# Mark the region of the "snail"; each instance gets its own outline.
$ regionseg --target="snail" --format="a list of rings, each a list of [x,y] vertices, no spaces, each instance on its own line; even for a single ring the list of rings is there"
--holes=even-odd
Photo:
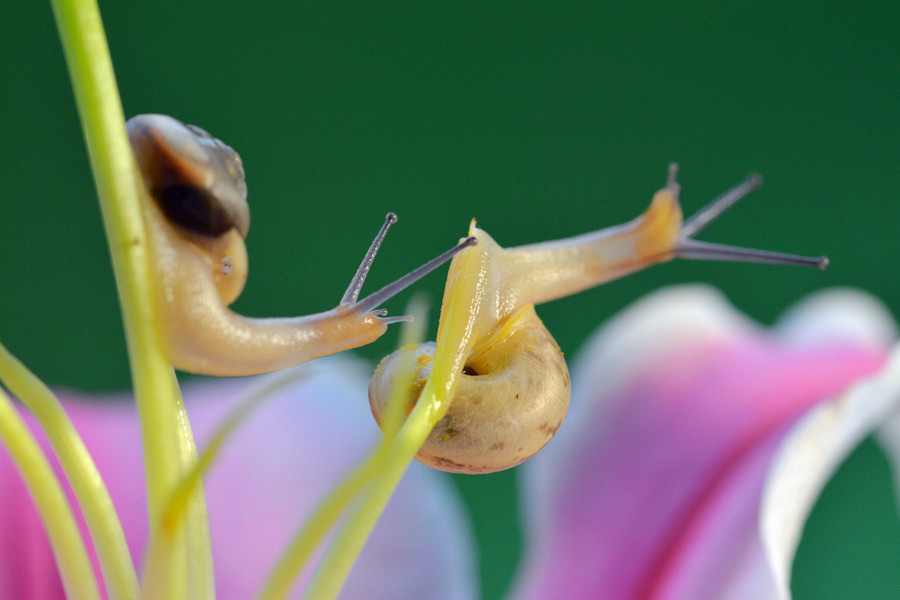
[[[570,389],[568,371],[561,350],[535,313],[533,305],[560,298],[673,258],[771,263],[826,268],[827,257],[813,258],[706,243],[692,238],[729,207],[761,185],[761,177],[753,174],[686,221],[682,221],[676,165],[672,164],[665,187],[656,193],[649,208],[638,218],[626,224],[567,239],[504,249],[472,221],[469,232],[479,243],[451,260],[436,342],[404,346],[384,359],[376,369],[368,390],[374,419],[381,425],[392,390],[403,381],[402,373],[413,373],[413,384],[403,402],[412,408],[421,395],[430,393],[436,398],[450,398],[439,407],[438,421],[415,458],[439,470],[462,473],[490,473],[516,466],[537,453],[561,427],[568,408]],[[436,356],[453,356],[438,376]]]
[[[379,247],[396,216],[390,212],[339,304],[332,310],[302,317],[258,319],[241,316],[227,308],[242,292],[248,273],[248,259],[244,241],[251,223],[242,160],[234,150],[199,127],[187,125],[169,116],[148,114],[133,117],[125,124],[141,178],[141,203],[150,246],[149,259],[158,282],[156,302],[165,343],[172,365],[181,370],[210,375],[231,376],[259,374],[292,366],[311,359],[367,344],[382,336],[389,324],[407,317],[386,317],[386,312],[376,307],[475,242],[472,237],[360,301],[360,291]]]

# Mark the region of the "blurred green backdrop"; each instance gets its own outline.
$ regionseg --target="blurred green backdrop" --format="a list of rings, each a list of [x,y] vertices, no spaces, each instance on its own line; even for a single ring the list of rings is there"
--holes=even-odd
[[[802,295],[827,286],[857,285],[874,293],[896,311],[900,298],[895,257],[898,246],[897,163],[900,158],[900,3],[772,3],[725,7],[713,2],[616,7],[593,3],[247,3],[234,7],[206,1],[183,6],[101,2],[126,113],[161,112],[204,127],[240,151],[247,171],[253,220],[248,244],[252,265],[249,283],[235,309],[257,317],[305,314],[333,307],[387,210],[400,214],[371,276],[370,291],[443,250],[464,234],[472,216],[504,246],[573,235],[634,218],[664,182],[667,162],[680,162],[684,209],[689,214],[753,169],[765,175],[765,188],[711,229],[705,239],[791,252],[830,255],[833,265],[826,273],[771,267],[684,262],[664,266],[540,308],[539,314],[570,355],[605,318],[652,289],[678,282],[706,281],[720,287],[738,307],[766,324]],[[3,196],[0,206],[0,340],[52,384],[90,390],[125,388],[129,379],[115,292],[99,215],[71,92],[47,2],[5,3],[0,21],[0,174]],[[873,443],[858,451],[827,490],[810,521],[795,570],[796,598],[896,597],[900,584],[900,536],[887,467]],[[520,554],[514,472],[457,480],[476,524],[485,599],[501,596]],[[394,348],[396,331],[359,353],[374,361]],[[420,287],[439,302],[443,281],[434,275]],[[389,308],[398,315],[405,301],[398,299]]]

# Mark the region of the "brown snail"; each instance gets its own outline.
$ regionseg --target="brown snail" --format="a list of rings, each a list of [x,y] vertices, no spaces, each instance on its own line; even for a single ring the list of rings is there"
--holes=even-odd
[[[397,216],[390,212],[339,304],[330,311],[293,318],[249,318],[233,312],[228,307],[241,293],[248,274],[248,259],[244,241],[249,229],[250,220],[243,166],[237,152],[202,129],[167,116],[150,114],[133,117],[125,124],[143,183],[142,206],[150,244],[150,259],[159,284],[156,301],[162,329],[172,364],[179,369],[204,374],[230,376],[258,374],[288,367],[315,358],[370,343],[382,335],[389,324],[405,317],[387,317],[376,307],[435,268],[475,240],[469,239],[360,301],[359,293],[382,239]]]
[[[717,199],[686,222],[678,201],[677,166],[671,165],[666,186],[655,195],[649,208],[638,218],[626,224],[567,239],[505,249],[472,222],[469,233],[479,244],[454,257],[450,267],[436,342],[404,347],[382,360],[369,386],[370,403],[376,420],[381,424],[392,388],[402,384],[400,374],[413,371],[415,381],[403,401],[412,407],[422,395],[435,398],[442,414],[418,454],[416,459],[437,469],[463,473],[488,473],[516,466],[537,452],[553,437],[565,418],[569,400],[569,379],[565,361],[556,343],[535,313],[532,305],[560,298],[673,258],[772,263],[826,268],[828,259],[803,257],[701,242],[691,239],[719,215],[762,183],[755,174]],[[451,356],[438,375],[435,356]]]

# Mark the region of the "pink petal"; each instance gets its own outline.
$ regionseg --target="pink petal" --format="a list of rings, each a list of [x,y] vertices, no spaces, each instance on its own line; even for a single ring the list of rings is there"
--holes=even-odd
[[[218,596],[222,600],[251,598],[283,546],[313,507],[372,447],[379,434],[367,406],[367,370],[352,361],[322,359],[310,365],[308,376],[278,393],[242,424],[206,479]],[[416,464],[405,477],[354,568],[341,598],[398,598],[416,597],[460,599],[476,596],[471,535],[458,499],[445,477]],[[141,556],[146,540],[146,519],[140,441],[136,416],[130,401],[120,397],[99,402],[69,394],[64,404],[94,456],[122,518],[133,556]],[[14,590],[16,599],[63,597],[47,539],[27,494],[5,451],[0,453],[0,590]],[[195,382],[184,387],[185,395],[199,445],[238,400],[258,385],[263,378]]]
[[[756,598],[772,596],[774,586],[757,531],[761,490],[772,455],[792,423],[811,407],[843,390],[851,382],[879,369],[886,353],[872,342],[874,336],[858,334],[851,328],[832,327],[833,312],[821,311],[804,326],[782,336],[769,334],[736,313],[720,296],[706,288],[684,287],[661,291],[636,304],[605,326],[583,352],[572,376],[576,383],[570,416],[557,438],[523,470],[530,520],[527,556],[512,596],[519,598]],[[834,334],[807,344],[803,337],[820,326]]]

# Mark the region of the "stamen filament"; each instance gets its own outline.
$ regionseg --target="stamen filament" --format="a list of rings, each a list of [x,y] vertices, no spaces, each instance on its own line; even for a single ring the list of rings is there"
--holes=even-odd
[[[50,390],[0,343],[0,380],[36,418],[52,447],[77,499],[92,539],[110,599],[136,599],[139,588],[137,576],[116,510],[97,468],[82,440],[62,406]]]
[[[411,371],[398,374],[397,382],[408,382],[407,386],[397,383],[385,416],[383,435],[372,453],[334,488],[319,504],[294,535],[267,578],[256,600],[281,600],[288,597],[300,573],[315,550],[354,500],[364,502],[360,495],[384,470],[397,432],[401,427],[405,418],[404,401],[408,387],[412,384],[415,373]],[[401,331],[400,347],[419,342],[424,336],[427,308],[423,300],[414,298],[406,308],[413,318]],[[327,568],[328,573],[315,576],[327,590],[339,590],[350,568]],[[355,532],[364,541],[371,529],[364,526]],[[313,597],[317,597],[318,592],[312,591]],[[380,511],[376,506],[376,518]]]
[[[16,410],[10,398],[0,388],[0,436],[31,495],[44,526],[56,559],[65,592],[67,597],[88,600],[100,600],[98,585],[86,549],[85,543],[78,528],[72,509],[53,470],[33,436]]]

